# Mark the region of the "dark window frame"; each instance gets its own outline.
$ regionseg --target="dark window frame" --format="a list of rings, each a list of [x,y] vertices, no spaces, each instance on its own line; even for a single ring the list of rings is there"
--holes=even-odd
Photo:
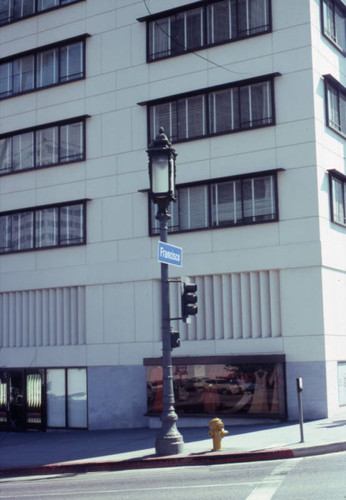
[[[12,138],[19,135],[32,132],[34,134],[33,145],[33,149],[34,163],[33,167],[29,167],[16,170],[13,169],[13,148],[11,151],[11,169],[3,172],[0,165],[0,176],[14,175],[33,170],[37,170],[45,168],[49,168],[55,166],[65,165],[78,162],[85,161],[86,157],[86,119],[90,117],[90,115],[84,115],[77,117],[49,123],[29,128],[22,129],[6,133],[0,135],[0,140]],[[60,131],[63,126],[76,124],[77,123],[82,123],[83,131],[82,130],[83,138],[83,148],[81,158],[72,159],[67,161],[61,161],[60,151],[61,145],[61,136]],[[51,128],[54,127],[58,127],[59,132],[58,133],[58,162],[42,165],[38,165],[36,162],[36,147],[37,141],[36,136],[36,132]]]
[[[324,12],[324,8],[325,0],[321,0],[320,4],[321,14],[321,28],[322,34],[338,51],[342,53],[345,58],[346,54],[346,40],[344,40],[344,47],[339,45],[336,40],[336,34],[330,36],[327,29],[326,25],[326,21]],[[335,11],[338,7],[342,13],[345,20],[346,25],[346,6],[342,0],[329,0],[333,5],[333,26],[334,32],[336,29],[336,22]]]
[[[166,133],[172,142],[176,143],[180,143],[228,134],[241,132],[276,125],[274,78],[282,74],[278,72],[266,75],[234,82],[196,90],[179,94],[151,100],[139,102],[138,105],[143,106],[147,106],[147,141],[149,145],[155,137],[151,137],[151,120],[150,115],[152,107],[160,104],[171,103],[178,103],[179,100],[196,96],[204,96],[206,105],[205,108],[205,133],[200,135],[186,138],[172,138],[167,130]],[[210,121],[209,96],[214,93],[219,91],[233,89],[239,89],[260,83],[269,83],[270,87],[271,111],[271,116],[268,123],[262,123],[245,126],[239,120],[239,127],[215,132],[210,132]],[[239,100],[239,108],[240,106],[240,98]],[[158,129],[155,133],[159,133]],[[178,128],[178,122],[176,126]]]
[[[201,181],[179,184],[176,186],[176,190],[187,188],[202,186],[206,186],[208,191],[207,195],[208,203],[208,225],[205,227],[199,227],[184,229],[175,229],[168,226],[168,232],[172,234],[225,229],[277,222],[279,221],[279,210],[278,181],[277,174],[285,170],[280,168],[264,171],[219,178],[215,178]],[[253,216],[252,219],[258,217],[258,220],[250,220],[251,217],[244,217],[244,206],[243,187],[241,201],[242,217],[239,222],[235,222],[231,221],[217,225],[212,223],[212,209],[211,196],[212,186],[230,182],[241,181],[242,183],[247,180],[264,178],[267,177],[272,177],[274,190],[274,214],[266,214],[266,216],[270,215],[274,216],[269,219],[260,219],[261,216]],[[153,228],[152,222],[156,214],[156,208],[149,195],[148,197],[148,233],[150,237],[159,236],[159,228]],[[169,212],[171,213],[170,207]]]
[[[67,3],[63,3],[62,4],[63,0],[59,0],[59,5],[50,7],[42,10],[38,10],[38,0],[35,0],[34,8],[34,12],[33,13],[15,18],[13,16],[8,18],[8,20],[2,23],[0,18],[0,28],[23,20],[31,18],[35,16],[39,15],[52,11],[62,8],[67,7],[76,3],[79,3],[87,0],[72,0],[71,2]]]
[[[340,105],[340,94],[346,100],[346,88],[337,80],[330,74],[325,74],[327,75],[323,75],[325,91],[325,102],[326,122],[326,126],[346,140],[346,117],[344,118],[345,124],[342,120],[342,115]],[[329,88],[337,92],[338,110],[337,109],[338,117],[338,123],[333,127],[333,121],[331,117],[332,114],[329,105],[329,100],[328,96]],[[342,130],[342,125],[344,125],[345,131]]]
[[[329,193],[330,207],[331,221],[336,224],[345,228],[346,226],[346,175],[343,174],[334,169],[328,170],[329,176]],[[334,193],[333,184],[334,181],[337,181],[341,183],[341,187],[342,193],[341,192],[342,200],[342,215],[343,221],[340,220],[340,216],[338,217],[334,209],[335,202],[333,194]]]
[[[90,35],[86,33],[85,34],[60,41],[59,42],[39,47],[35,49],[19,53],[0,59],[0,65],[10,63],[13,67],[14,62],[22,59],[28,56],[33,56],[33,82],[34,80],[33,88],[18,92],[13,92],[13,69],[11,74],[12,86],[11,94],[0,96],[0,101],[3,100],[38,91],[74,82],[85,79],[86,75],[86,40]],[[62,47],[69,46],[80,42],[83,44],[82,49],[82,70],[81,75],[70,80],[60,80],[60,64],[61,54],[60,52]],[[58,77],[59,81],[43,86],[37,86],[37,55],[42,54],[47,51],[53,49],[58,49],[59,53],[58,58]]]
[[[0,217],[12,215],[18,215],[26,213],[33,213],[32,222],[32,247],[15,250],[3,251],[0,247],[0,255],[7,255],[32,251],[37,251],[60,248],[66,248],[85,245],[87,240],[86,227],[86,207],[87,203],[91,199],[81,199],[68,202],[58,203],[25,208],[18,210],[13,210],[4,212],[0,212]],[[35,214],[39,211],[53,208],[58,208],[58,244],[48,246],[36,246],[36,218]],[[61,243],[61,209],[65,207],[75,206],[73,205],[82,205],[83,209],[82,213],[83,215],[82,227],[83,235],[82,241],[67,243]]]
[[[216,46],[234,42],[252,37],[266,34],[272,32],[272,0],[268,0],[268,23],[263,31],[255,33],[243,34],[239,34],[239,14],[238,0],[236,0],[236,16],[235,23],[237,27],[237,36],[220,41],[208,43],[207,26],[208,22],[207,16],[208,6],[222,2],[224,0],[200,0],[190,4],[142,17],[137,19],[140,22],[146,22],[146,45],[147,63],[150,63],[196,51],[205,49]],[[155,57],[150,54],[150,24],[157,21],[194,10],[200,8],[203,10],[203,25],[202,30],[204,43],[190,48],[184,48],[173,53]]]

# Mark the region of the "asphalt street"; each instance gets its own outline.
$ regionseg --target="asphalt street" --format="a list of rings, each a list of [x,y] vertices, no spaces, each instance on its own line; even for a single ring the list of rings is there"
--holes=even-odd
[[[48,476],[5,478],[0,481],[0,499],[50,500],[59,499],[87,500],[92,499],[151,500],[155,498],[169,500],[185,500],[189,499],[208,500],[290,500],[346,500],[346,452],[310,457],[250,463],[244,463],[208,466],[186,467],[144,470],[135,470],[79,474],[67,474]]]

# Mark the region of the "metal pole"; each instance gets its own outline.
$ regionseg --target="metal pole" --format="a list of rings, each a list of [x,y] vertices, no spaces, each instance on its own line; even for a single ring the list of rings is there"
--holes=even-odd
[[[159,455],[170,455],[182,453],[184,444],[183,439],[176,426],[176,422],[178,418],[174,406],[175,401],[174,396],[173,381],[172,358],[171,356],[170,321],[169,287],[168,276],[168,264],[161,262],[161,300],[162,322],[162,345],[163,355],[162,359],[163,377],[163,410],[161,414],[162,428],[156,440],[156,453]],[[168,213],[167,208],[163,209],[159,207],[157,217],[160,222],[160,238],[162,242],[166,243],[168,230],[167,223],[170,217]]]
[[[303,443],[304,441],[303,420],[303,409],[302,400],[303,382],[301,377],[300,377],[296,379],[297,387],[298,400],[299,414],[300,431],[301,441],[299,442]]]

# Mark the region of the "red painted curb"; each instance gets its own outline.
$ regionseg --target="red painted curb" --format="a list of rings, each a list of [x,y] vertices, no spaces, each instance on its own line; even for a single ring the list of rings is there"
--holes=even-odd
[[[44,475],[70,473],[72,472],[79,473],[133,469],[186,466],[201,465],[207,465],[268,460],[294,458],[294,452],[289,449],[279,449],[277,450],[266,450],[253,452],[233,453],[221,453],[215,454],[209,453],[197,455],[189,455],[170,457],[158,457],[138,458],[106,462],[83,462],[52,464],[39,466],[11,468],[10,469],[0,470],[0,475],[5,476],[32,475]]]

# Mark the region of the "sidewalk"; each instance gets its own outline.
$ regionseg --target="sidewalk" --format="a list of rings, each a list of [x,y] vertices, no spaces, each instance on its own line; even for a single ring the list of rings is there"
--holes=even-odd
[[[212,439],[208,437],[208,428],[184,428],[180,430],[184,440],[184,454],[163,457],[155,455],[155,440],[158,433],[158,429],[133,429],[102,431],[60,431],[16,433],[0,432],[0,476],[45,474],[156,467],[200,465],[298,457],[342,451],[346,451],[346,409],[334,418],[304,423],[304,443],[300,443],[300,428],[298,423],[287,422],[277,424],[225,426],[229,433],[222,441],[222,451],[212,452]]]

